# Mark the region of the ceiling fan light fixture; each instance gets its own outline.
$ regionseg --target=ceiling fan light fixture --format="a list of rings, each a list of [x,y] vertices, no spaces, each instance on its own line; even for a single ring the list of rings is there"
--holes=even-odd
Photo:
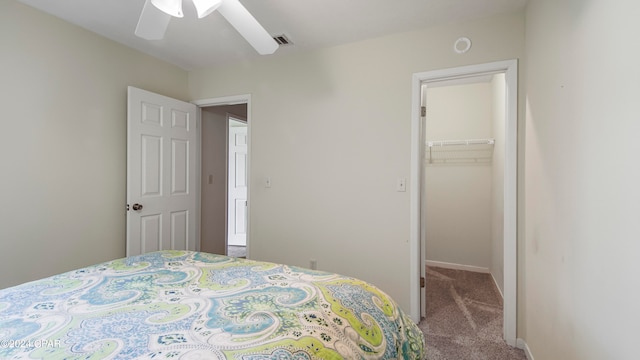
[[[277,41],[271,36],[238,0],[192,0],[200,19],[217,10],[259,54],[264,55],[272,54],[280,47]],[[135,32],[136,36],[149,40],[159,40],[163,38],[169,24],[171,17],[183,17],[182,6],[182,0],[145,0]]]
[[[221,4],[223,0],[193,0],[193,3],[196,9],[198,16],[198,18],[202,18],[207,16],[217,9]]]
[[[151,0],[151,3],[157,8],[165,13],[174,17],[182,18],[184,16],[182,10],[182,0]]]

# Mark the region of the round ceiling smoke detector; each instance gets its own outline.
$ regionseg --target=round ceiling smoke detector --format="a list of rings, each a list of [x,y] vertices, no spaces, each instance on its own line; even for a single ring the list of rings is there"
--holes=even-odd
[[[459,54],[462,54],[468,52],[471,47],[471,41],[469,38],[465,37],[460,37],[455,41],[454,46],[454,51]]]

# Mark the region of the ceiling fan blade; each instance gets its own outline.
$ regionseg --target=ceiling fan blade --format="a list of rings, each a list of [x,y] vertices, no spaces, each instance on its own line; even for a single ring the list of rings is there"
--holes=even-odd
[[[202,18],[207,16],[217,9],[221,5],[222,0],[193,0],[193,3],[196,9],[198,16],[198,18]]]
[[[259,54],[264,55],[272,54],[278,49],[279,45],[238,0],[223,0],[218,10],[237,31],[250,43]]]
[[[139,19],[135,32],[136,36],[149,40],[159,40],[163,38],[169,23],[171,16],[165,13],[152,5],[151,0],[146,0]]]

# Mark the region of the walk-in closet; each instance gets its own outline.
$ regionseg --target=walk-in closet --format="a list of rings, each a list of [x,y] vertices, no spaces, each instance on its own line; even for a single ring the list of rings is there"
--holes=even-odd
[[[505,96],[505,74],[490,74],[483,76],[423,84],[424,123],[423,208],[427,265],[490,273],[501,292],[503,287],[503,227]]]

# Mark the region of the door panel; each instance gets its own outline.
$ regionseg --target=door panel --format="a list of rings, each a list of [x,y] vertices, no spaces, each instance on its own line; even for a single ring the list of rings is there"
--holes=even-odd
[[[141,158],[142,184],[141,197],[155,197],[162,196],[162,138],[157,136],[152,136],[142,135],[142,151]]]
[[[127,214],[127,256],[165,249],[188,250],[196,250],[195,212],[196,206],[195,188],[196,172],[195,156],[197,135],[195,126],[197,106],[129,86],[128,93],[127,199],[129,210]],[[137,210],[133,208],[133,204],[143,205]]]
[[[242,235],[246,234],[246,200],[237,199],[235,206],[235,218],[236,216],[234,230],[236,235]]]
[[[188,195],[189,191],[189,147],[189,143],[188,141],[172,139],[172,163],[171,170],[172,188],[171,195]]]
[[[156,251],[161,249],[162,239],[162,219],[161,214],[151,214],[149,215],[141,216],[140,221],[141,243],[142,245],[138,253],[142,253]]]
[[[186,249],[187,241],[189,234],[188,222],[189,214],[187,211],[180,211],[176,212],[171,212],[171,249]]]
[[[172,109],[172,127],[175,129],[182,129],[186,131],[189,131],[190,123],[190,117],[188,113],[174,109]]]
[[[247,186],[246,175],[246,153],[238,153],[238,151],[235,155],[235,188],[242,188]]]
[[[142,105],[142,122],[146,125],[156,126],[161,127],[162,125],[162,107],[157,104],[142,102],[141,107]]]

